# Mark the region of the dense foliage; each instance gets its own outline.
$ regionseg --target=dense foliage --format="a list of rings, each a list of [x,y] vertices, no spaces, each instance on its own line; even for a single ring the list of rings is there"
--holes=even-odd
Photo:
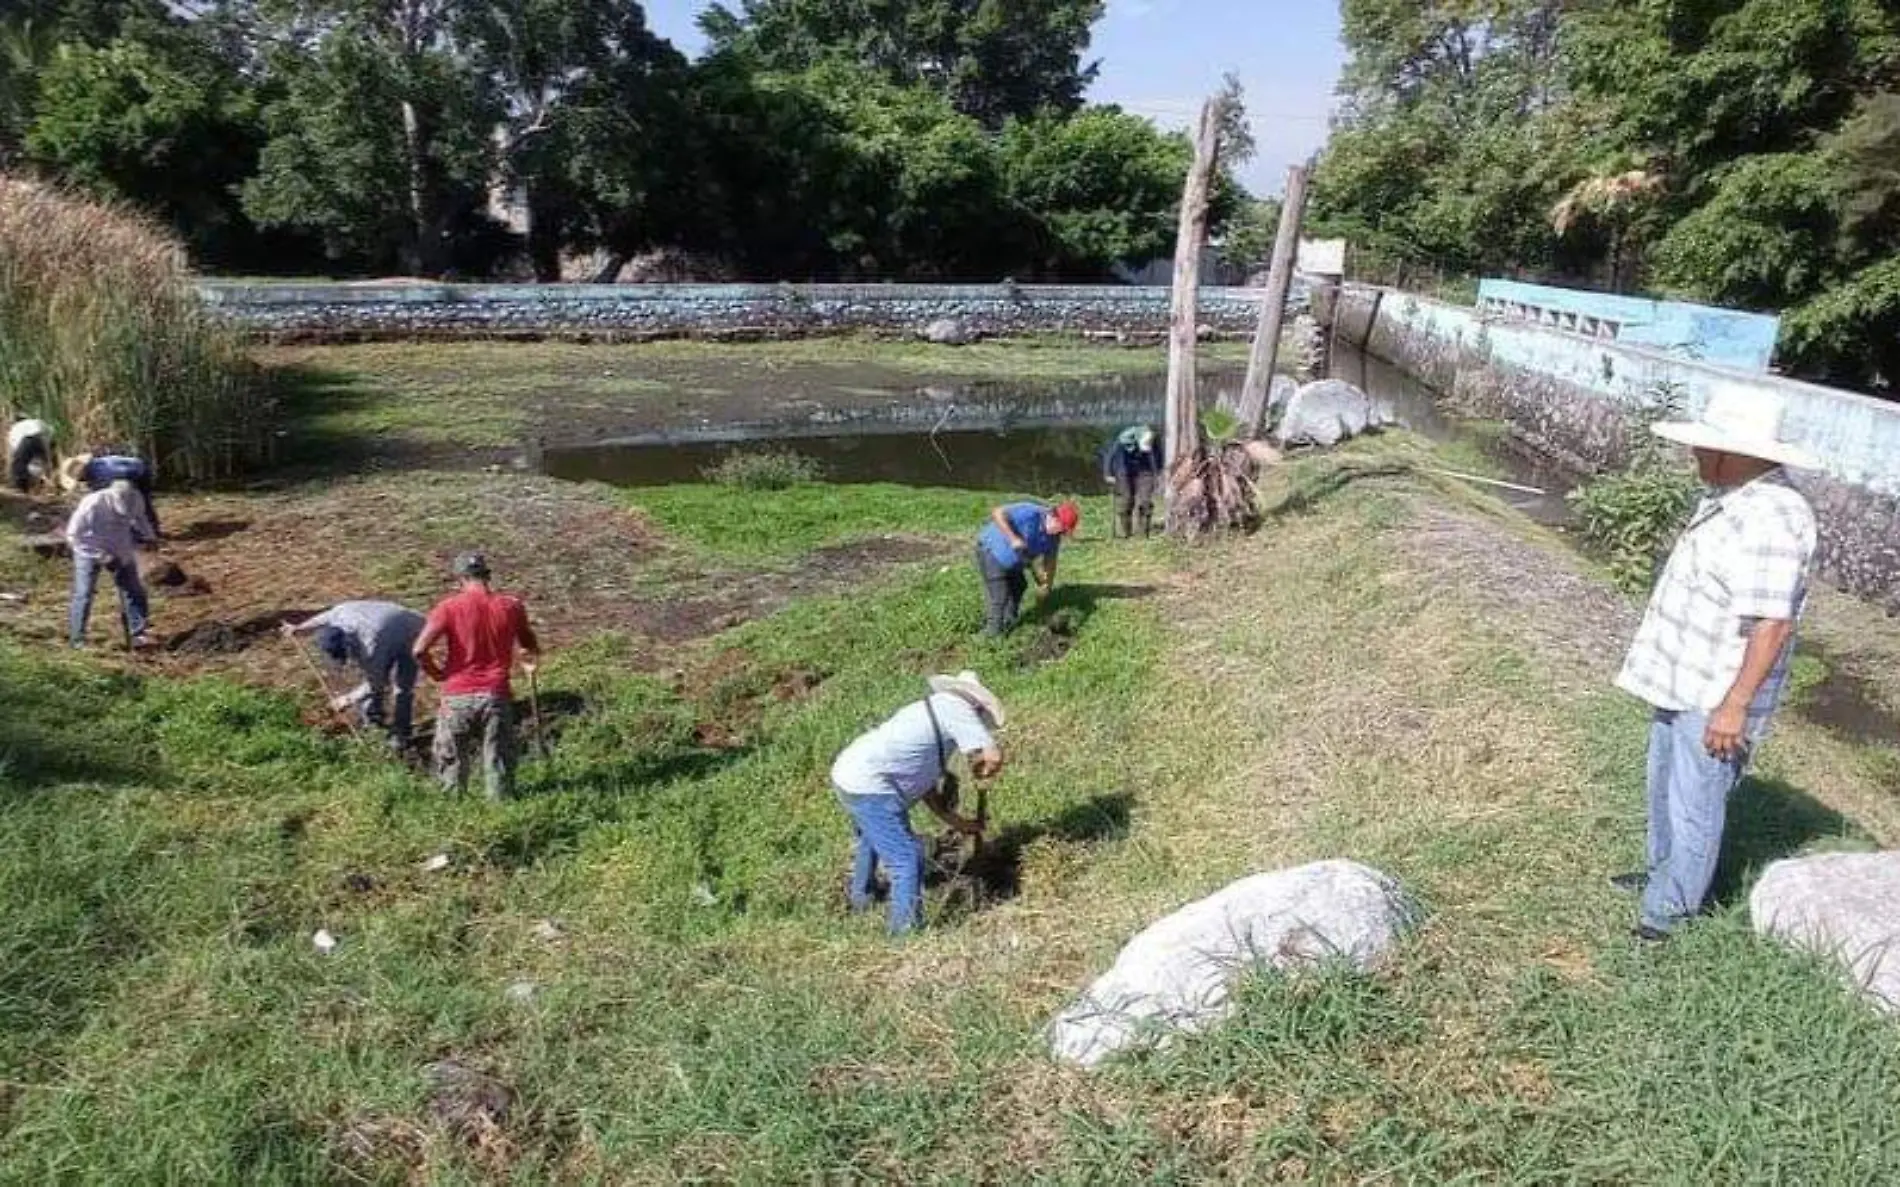
[[[695,63],[653,32],[632,0],[133,0],[21,0],[0,17],[0,166],[17,165],[137,206],[174,227],[202,263],[228,270],[559,276],[563,257],[595,252],[613,261],[664,248],[719,276],[780,279],[1095,279],[1169,252],[1187,144],[1143,119],[1081,101],[1095,69],[1084,57],[1103,0],[750,0],[705,14],[711,50]],[[1227,180],[1217,215],[1241,210],[1243,195]]]
[[[1353,237],[1385,271],[1544,276],[1784,314],[1783,362],[1803,376],[1887,391],[1900,370],[1900,200],[1900,6],[1866,0],[1342,0],[1349,56],[1344,117],[1316,176],[1313,209],[1321,225]]]

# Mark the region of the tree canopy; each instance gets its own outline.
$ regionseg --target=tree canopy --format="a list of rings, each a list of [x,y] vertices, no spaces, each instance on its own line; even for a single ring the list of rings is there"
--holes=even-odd
[[[1453,274],[1511,274],[1663,295],[1783,314],[1783,364],[1807,377],[1887,392],[1900,372],[1900,185],[1899,6],[1871,0],[1343,0],[1349,63],[1343,86],[1344,113],[1315,178],[1313,216],[1318,227],[1350,236],[1395,275],[1414,269]]]
[[[1168,253],[1187,151],[1184,141],[1141,118],[1083,102],[1095,70],[1085,54],[1104,0],[749,0],[706,13],[712,49],[696,64],[650,30],[641,4],[620,0],[21,0],[0,23],[0,155],[78,186],[132,202],[174,225],[208,265],[476,275],[528,268],[543,278],[560,274],[563,257],[596,250],[621,259],[652,249],[679,248],[729,274],[762,279],[1094,279]],[[1226,177],[1219,213],[1243,209],[1243,196]]]

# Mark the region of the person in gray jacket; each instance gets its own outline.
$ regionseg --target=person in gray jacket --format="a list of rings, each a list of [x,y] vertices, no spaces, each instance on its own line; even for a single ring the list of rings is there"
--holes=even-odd
[[[422,614],[388,601],[345,601],[301,623],[283,625],[285,637],[315,634],[318,649],[337,665],[356,665],[365,679],[358,686],[332,699],[331,707],[340,712],[355,708],[368,728],[385,728],[385,698],[394,684],[394,710],[386,725],[393,748],[406,751],[412,740],[413,706],[419,667],[412,650],[427,621]]]

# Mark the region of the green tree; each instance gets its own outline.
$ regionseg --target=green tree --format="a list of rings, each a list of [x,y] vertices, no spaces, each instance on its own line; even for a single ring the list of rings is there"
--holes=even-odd
[[[1063,113],[1077,111],[1098,67],[1084,61],[1093,26],[1105,10],[1105,0],[742,0],[736,10],[715,3],[701,19],[716,52],[738,55],[763,70],[796,74],[826,61],[842,61],[870,70],[899,85],[923,84],[947,96],[959,111],[997,129],[1010,117],[1030,117],[1049,108]]]
[[[1185,137],[1160,133],[1150,121],[1112,108],[1090,108],[1068,119],[1051,116],[1010,122],[1001,136],[1001,171],[1008,200],[1038,220],[1045,240],[1036,270],[1043,275],[1104,277],[1118,264],[1138,266],[1172,252],[1182,183],[1193,153]],[[1231,189],[1223,200],[1230,204],[1215,222],[1224,222],[1234,199]]]
[[[254,94],[228,65],[194,38],[178,36],[161,40],[134,40],[122,37],[96,48],[80,44],[63,44],[39,73],[36,116],[26,141],[32,162],[97,194],[134,203],[173,225],[198,257],[225,260],[239,251],[250,233],[234,192],[255,166],[260,135]]]
[[[438,274],[450,264],[451,227],[482,207],[493,162],[492,131],[500,121],[500,109],[480,72],[458,51],[453,38],[460,0],[305,0],[285,13],[289,46],[270,55],[271,69],[284,91],[264,112],[268,136],[257,175],[244,186],[245,208],[260,224],[304,229],[321,234],[333,253],[379,264],[394,260],[411,273]],[[314,25],[319,31],[307,51],[289,40],[291,33]]]

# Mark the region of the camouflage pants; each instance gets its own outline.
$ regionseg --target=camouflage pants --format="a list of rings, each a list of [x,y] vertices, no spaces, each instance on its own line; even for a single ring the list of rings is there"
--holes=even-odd
[[[459,793],[466,790],[476,749],[479,744],[488,798],[495,801],[511,796],[517,754],[513,707],[509,697],[486,693],[444,697],[438,714],[432,748],[436,777],[445,790]]]

